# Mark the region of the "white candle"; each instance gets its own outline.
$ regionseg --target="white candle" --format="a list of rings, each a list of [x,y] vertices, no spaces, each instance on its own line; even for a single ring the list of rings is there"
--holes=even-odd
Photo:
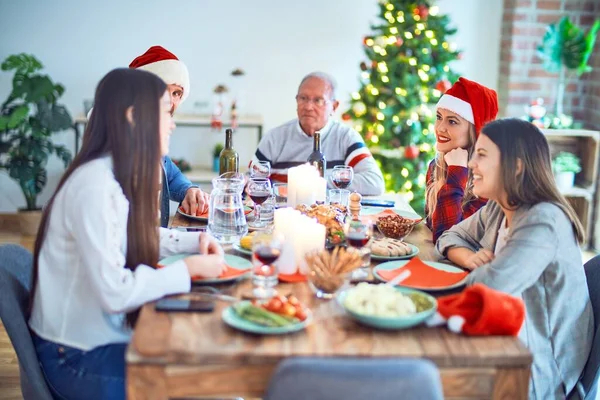
[[[315,185],[315,191],[316,189],[315,197],[315,201],[323,202],[324,203],[326,202],[327,182],[325,178],[318,176]]]

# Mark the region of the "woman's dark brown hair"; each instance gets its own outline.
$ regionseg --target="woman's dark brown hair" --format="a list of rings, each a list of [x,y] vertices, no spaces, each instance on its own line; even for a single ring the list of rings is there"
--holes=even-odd
[[[154,74],[136,69],[115,69],[107,74],[99,83],[96,91],[93,111],[83,136],[82,147],[61,179],[56,190],[45,207],[35,244],[33,269],[29,308],[32,309],[37,285],[40,254],[46,235],[55,197],[75,170],[86,163],[104,156],[112,157],[114,175],[129,203],[129,211],[127,225],[127,242],[126,267],[133,270],[141,263],[152,266],[158,262],[158,245],[159,241],[157,225],[160,170],[159,103],[166,89],[166,84]],[[139,310],[127,314],[127,322],[131,327],[135,324]],[[132,123],[126,116],[131,111]]]
[[[545,136],[537,127],[526,121],[518,119],[501,119],[485,125],[482,130],[482,134],[486,135],[500,150],[501,176],[507,196],[507,207],[515,208],[525,205],[532,206],[541,202],[552,202],[562,209],[571,222],[575,236],[581,244],[584,240],[585,235],[582,225],[570,204],[560,193],[556,185],[552,171],[549,146]],[[522,172],[517,175],[517,160],[521,160],[522,166]]]

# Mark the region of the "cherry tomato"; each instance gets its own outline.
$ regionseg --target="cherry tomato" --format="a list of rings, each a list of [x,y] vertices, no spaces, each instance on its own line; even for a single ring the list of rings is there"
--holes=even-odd
[[[304,321],[307,317],[305,310],[301,308],[298,308],[294,316],[300,320],[300,321]]]
[[[281,311],[283,307],[283,303],[277,298],[272,298],[267,305],[267,309],[270,311],[278,313],[281,312]]]
[[[288,298],[288,302],[293,305],[295,306],[301,303],[299,301],[294,295],[290,295]]]
[[[289,303],[286,303],[284,306],[282,312],[283,310],[282,314],[290,316],[295,316],[295,315],[297,311],[296,307]]]

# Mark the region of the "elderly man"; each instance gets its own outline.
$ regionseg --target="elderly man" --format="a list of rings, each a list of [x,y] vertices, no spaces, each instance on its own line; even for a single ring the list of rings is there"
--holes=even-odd
[[[348,189],[356,191],[364,195],[378,195],[384,192],[384,180],[380,170],[360,135],[351,128],[330,118],[339,105],[335,96],[336,84],[332,77],[322,72],[313,72],[304,77],[300,83],[296,97],[298,118],[290,121],[269,131],[261,140],[254,156],[254,161],[270,161],[272,168],[271,180],[287,182],[287,169],[305,163],[313,149],[313,135],[318,131],[321,136],[321,149],[326,159],[327,165],[326,178],[330,175],[332,169],[337,165],[348,165],[354,168],[354,179]]]
[[[129,67],[152,72],[165,81],[172,103],[171,113],[173,114],[179,105],[188,97],[190,90],[189,75],[187,67],[173,54],[160,46],[153,46],[144,53],[136,58],[130,63]],[[163,169],[166,177],[163,181],[163,187],[161,201],[161,226],[166,227],[168,223],[169,213],[169,198],[174,201],[181,202],[184,212],[195,215],[197,210],[206,211],[208,207],[208,195],[190,182],[167,155],[163,160]]]

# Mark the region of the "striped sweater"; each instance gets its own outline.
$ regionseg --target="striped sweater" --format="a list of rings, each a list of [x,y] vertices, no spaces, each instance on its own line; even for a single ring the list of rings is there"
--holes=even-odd
[[[333,188],[329,175],[336,165],[348,165],[354,168],[354,178],[348,190],[354,190],[364,195],[381,195],[384,190],[384,182],[382,174],[372,155],[359,134],[349,127],[337,121],[330,119],[326,125],[321,131],[321,150],[325,156],[327,165],[326,176],[329,188]],[[294,119],[270,131],[261,139],[253,159],[271,162],[271,179],[275,181],[287,182],[287,170],[292,167],[300,165],[306,162],[313,149],[313,138],[302,131],[298,119]]]

